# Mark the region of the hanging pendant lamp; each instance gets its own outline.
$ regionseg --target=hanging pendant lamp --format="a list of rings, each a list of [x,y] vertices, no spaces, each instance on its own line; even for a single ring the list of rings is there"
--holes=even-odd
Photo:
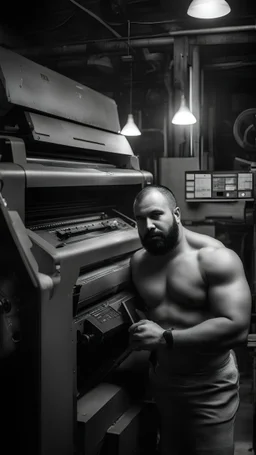
[[[172,123],[176,125],[191,125],[196,123],[196,119],[195,117],[187,106],[186,103],[184,94],[182,94],[181,97],[181,102],[179,110],[177,111],[172,120]]]
[[[224,0],[193,0],[188,9],[187,14],[195,18],[206,19],[211,19],[221,17],[227,15],[231,10],[229,4]]]
[[[128,115],[127,123],[125,125],[121,130],[121,134],[125,136],[137,136],[141,135],[141,133],[139,129],[135,124],[132,112],[132,61],[132,56],[130,56],[130,21],[128,21],[128,59],[130,62],[130,108],[130,112]]]
[[[139,129],[136,125],[132,114],[128,114],[128,117],[127,122],[121,131],[121,134],[127,136],[137,136],[141,135],[141,133]]]

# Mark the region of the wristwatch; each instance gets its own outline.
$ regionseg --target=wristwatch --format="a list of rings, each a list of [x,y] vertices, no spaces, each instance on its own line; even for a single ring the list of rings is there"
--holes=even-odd
[[[168,329],[163,332],[163,337],[168,347],[169,348],[173,348],[173,337],[172,330],[174,329]]]

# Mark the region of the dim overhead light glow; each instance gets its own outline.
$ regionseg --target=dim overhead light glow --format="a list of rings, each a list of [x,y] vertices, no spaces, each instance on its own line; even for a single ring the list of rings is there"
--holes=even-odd
[[[231,10],[229,4],[224,0],[193,0],[188,9],[187,14],[193,17],[203,19],[211,19],[221,17],[227,15]]]
[[[191,125],[197,122],[195,117],[186,105],[184,95],[182,95],[181,100],[181,104],[179,109],[174,116],[172,120],[172,123],[176,125]]]
[[[129,114],[128,117],[127,122],[121,131],[121,134],[125,136],[137,136],[141,135],[141,133],[139,129],[136,125],[132,114]]]

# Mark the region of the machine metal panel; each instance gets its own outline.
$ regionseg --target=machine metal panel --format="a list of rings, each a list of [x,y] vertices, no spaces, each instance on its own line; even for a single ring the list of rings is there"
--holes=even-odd
[[[23,222],[25,218],[25,202],[24,198],[25,188],[25,173],[21,166],[11,163],[5,163],[1,163],[0,174],[0,180],[2,183],[2,195],[6,200],[8,204],[9,209],[13,210],[17,210]]]
[[[99,130],[86,126],[71,123],[67,121],[51,118],[35,113],[26,113],[27,118],[32,131],[32,133],[34,140],[42,142],[57,144],[79,148],[129,155],[133,155],[132,150],[126,138],[120,134],[115,134]]]
[[[27,164],[26,169],[27,187],[54,187],[63,186],[67,187],[82,186],[114,185],[125,185],[129,184],[133,185],[145,183],[145,179],[150,177],[149,173],[144,173],[140,171],[127,169],[121,170],[123,169],[106,170],[106,171],[90,168],[69,168],[59,167],[61,168],[31,164]]]
[[[115,101],[81,84],[55,72],[7,49],[0,47],[0,77],[5,88],[7,100],[11,103],[59,117],[69,120],[114,132],[120,132],[120,127],[118,113]]]
[[[133,228],[128,230],[112,232],[107,233],[103,236],[101,236],[66,245],[64,244],[59,248],[55,248],[47,242],[35,232],[28,230],[28,235],[32,242],[44,248],[46,244],[47,247],[55,261],[62,263],[67,260],[72,259],[73,265],[79,268],[83,267],[85,264],[89,267],[108,259],[131,253],[141,248],[141,243],[138,234],[137,229]]]
[[[108,428],[119,418],[128,407],[131,399],[126,391],[118,385],[106,383],[102,383],[89,392],[86,396],[81,398],[78,402],[78,412],[79,432],[81,434],[83,453],[90,455],[98,453],[103,443],[104,437]]]
[[[96,272],[92,271],[79,277],[75,285],[80,288],[79,293],[79,301],[87,300],[93,297],[100,296],[105,292],[111,289],[116,288],[122,284],[129,282],[130,278],[130,271],[129,267],[130,259],[125,259],[118,262],[112,265],[99,268]]]
[[[21,328],[22,335],[18,352],[22,359],[24,369],[22,378],[17,378],[22,385],[20,391],[26,398],[26,408],[20,407],[13,412],[21,412],[20,428],[23,433],[26,423],[30,418],[30,440],[26,442],[26,447],[41,455],[45,454],[50,455],[58,454],[69,455],[72,451],[72,443],[73,421],[72,416],[73,408],[72,395],[68,396],[66,392],[67,387],[71,388],[73,379],[72,366],[70,361],[72,349],[72,336],[68,325],[70,318],[58,317],[63,307],[63,301],[60,301],[54,312],[49,304],[49,297],[53,282],[50,277],[39,272],[39,267],[31,251],[31,242],[27,235],[26,230],[17,212],[10,212],[4,200],[0,194],[0,224],[2,260],[1,258],[2,273],[7,271],[10,266],[12,272],[20,281],[19,292]],[[59,353],[59,345],[65,354],[62,357]],[[35,376],[40,380],[40,384],[34,382]],[[40,390],[41,400],[36,396]],[[6,392],[10,397],[12,391],[7,390]],[[44,325],[47,324],[47,331],[43,330]],[[37,355],[39,347],[41,355]],[[54,362],[58,358],[58,365]],[[46,368],[44,362],[48,363]],[[51,409],[48,408],[51,402]],[[61,338],[61,343],[57,338]],[[56,374],[56,369],[60,377]]]
[[[11,250],[12,246],[14,245],[18,255],[20,256],[23,266],[32,283],[35,288],[39,288],[39,282],[37,274],[38,272],[38,265],[30,251],[32,244],[28,237],[27,238],[26,230],[17,212],[8,210],[6,202],[0,193],[0,217],[1,235],[2,239],[5,239],[5,243],[9,241],[8,246]]]

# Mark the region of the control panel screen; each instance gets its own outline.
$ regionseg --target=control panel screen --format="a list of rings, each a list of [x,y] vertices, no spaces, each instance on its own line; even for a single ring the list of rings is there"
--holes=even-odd
[[[248,172],[233,171],[231,172],[216,172],[194,171],[185,172],[185,198],[187,202],[213,200],[253,200],[253,172]]]

